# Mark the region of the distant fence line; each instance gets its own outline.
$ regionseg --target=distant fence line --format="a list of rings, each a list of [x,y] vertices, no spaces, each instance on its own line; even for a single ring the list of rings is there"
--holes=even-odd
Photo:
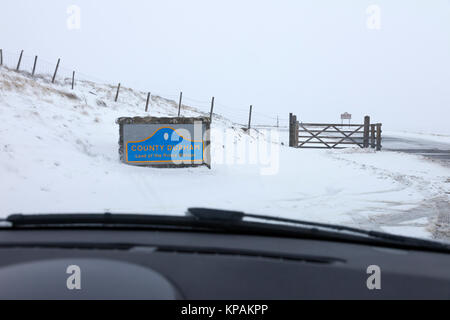
[[[213,120],[215,116],[225,118],[229,120],[235,125],[247,130],[261,126],[268,126],[281,127],[280,123],[287,125],[288,119],[283,119],[279,117],[265,114],[259,112],[255,112],[253,106],[249,106],[247,110],[240,109],[231,107],[218,103],[214,97],[208,102],[194,99],[184,96],[182,91],[176,99],[174,94],[162,94],[147,92],[145,94],[143,110],[150,112],[150,102],[153,94],[164,98],[168,96],[173,100],[178,100],[177,111],[178,116],[183,116],[183,112],[188,106],[183,104],[184,100],[194,102],[191,106],[206,114]],[[106,84],[110,81],[105,80],[62,67],[62,60],[58,59],[53,63],[36,55],[32,56],[25,55],[24,49],[17,53],[13,53],[0,49],[0,66],[4,66],[11,70],[27,73],[32,77],[44,79],[54,84],[58,83],[58,79],[63,79],[62,85],[67,85],[73,90],[76,88],[77,80],[96,82]],[[118,102],[123,88],[122,83],[113,86],[113,101]],[[266,119],[261,122],[260,118]],[[266,124],[269,121],[273,123]]]

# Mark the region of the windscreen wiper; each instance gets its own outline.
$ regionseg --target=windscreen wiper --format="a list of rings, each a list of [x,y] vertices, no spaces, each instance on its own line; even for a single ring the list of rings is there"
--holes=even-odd
[[[450,244],[427,240],[402,236],[376,231],[366,230],[345,226],[311,222],[272,216],[249,214],[243,212],[218,210],[201,208],[192,208],[188,210],[188,214],[203,220],[213,220],[240,221],[246,220],[275,222],[287,225],[297,226],[309,228],[310,231],[322,232],[326,232],[326,230],[337,232],[342,235],[347,235],[362,236],[371,239],[377,239],[386,244],[396,244],[415,247],[441,249],[446,252],[450,252]]]
[[[6,223],[10,229],[63,228],[95,228],[162,229],[215,232],[223,233],[244,234],[267,236],[302,238],[378,245],[409,249],[422,249],[450,253],[450,245],[442,243],[387,234],[379,232],[359,230],[355,228],[317,223],[281,218],[249,214],[243,212],[198,208],[190,208],[185,216],[149,215],[119,214],[69,214],[41,215],[12,215],[0,222],[0,227]]]

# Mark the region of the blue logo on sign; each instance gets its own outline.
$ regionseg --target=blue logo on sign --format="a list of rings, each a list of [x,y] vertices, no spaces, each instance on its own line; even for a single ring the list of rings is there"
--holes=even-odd
[[[203,141],[191,141],[178,134],[176,130],[168,127],[158,129],[152,136],[142,141],[127,142],[126,147],[126,161],[130,163],[148,163],[183,162],[203,162],[204,158],[204,145]]]

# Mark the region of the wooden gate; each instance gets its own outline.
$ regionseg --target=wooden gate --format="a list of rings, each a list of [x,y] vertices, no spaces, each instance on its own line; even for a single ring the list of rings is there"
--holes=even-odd
[[[290,114],[289,136],[290,134],[289,143],[290,147],[299,148],[332,149],[342,149],[353,145],[363,148],[375,148],[379,152],[382,148],[381,142],[382,140],[382,124],[379,123],[375,124],[370,124],[370,117],[365,117],[364,124],[352,124],[348,125],[338,124],[304,123],[298,123],[296,115]]]

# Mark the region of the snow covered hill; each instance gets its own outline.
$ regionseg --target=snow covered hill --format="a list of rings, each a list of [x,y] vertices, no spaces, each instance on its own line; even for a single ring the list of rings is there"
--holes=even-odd
[[[0,215],[4,216],[14,213],[84,213],[93,212],[183,214],[188,207],[193,206],[243,210],[249,212],[323,222],[343,224],[416,236],[450,238],[447,226],[438,223],[441,211],[449,208],[449,169],[416,156],[391,152],[376,153],[371,150],[350,149],[338,151],[300,150],[286,148],[285,133],[252,130],[248,134],[228,120],[217,116],[213,121],[212,144],[213,168],[157,169],[126,166],[119,161],[118,148],[119,130],[115,122],[118,117],[149,115],[144,112],[146,93],[123,88],[118,103],[114,102],[114,86],[89,82],[79,82],[73,92],[66,83],[52,84],[46,79],[32,79],[27,75],[0,68]],[[153,95],[150,107],[150,116],[177,116],[177,102]],[[183,116],[206,116],[193,107],[183,106]]]

